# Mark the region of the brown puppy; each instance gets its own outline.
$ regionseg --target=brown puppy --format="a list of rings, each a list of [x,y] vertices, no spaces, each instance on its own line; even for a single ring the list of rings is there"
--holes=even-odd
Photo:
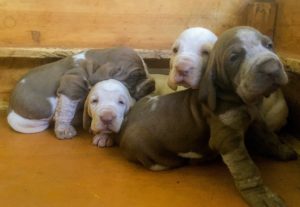
[[[132,97],[137,100],[146,95],[152,92],[155,88],[154,82],[148,74],[147,68],[144,62],[138,54],[133,49],[122,47],[117,48],[99,49],[88,50],[52,63],[40,66],[32,70],[21,79],[16,86],[11,96],[10,101],[8,118],[8,122],[13,129],[19,132],[26,133],[34,133],[42,131],[49,127],[50,122],[55,119],[55,132],[57,137],[61,139],[71,138],[76,135],[76,129],[73,127],[75,120],[83,120],[79,118],[82,112],[76,113],[83,109],[83,103],[91,87],[99,81],[110,79],[115,79],[121,81],[128,89]]]
[[[263,184],[257,168],[249,156],[244,145],[244,135],[250,123],[257,132],[256,135],[267,136],[271,143],[269,144],[270,152],[289,160],[295,156],[295,152],[279,142],[276,136],[266,127],[260,114],[258,108],[264,96],[268,96],[281,85],[286,84],[288,80],[279,58],[275,55],[271,48],[271,41],[254,29],[246,27],[238,27],[224,33],[217,42],[212,51],[203,79],[200,84],[201,90],[187,90],[163,96],[151,97],[146,97],[137,102],[130,112],[117,140],[128,159],[141,163],[146,167],[152,170],[161,170],[179,166],[185,163],[188,158],[206,160],[214,158],[217,154],[221,155],[225,163],[229,168],[238,188],[247,202],[252,206],[284,206],[283,201]]]

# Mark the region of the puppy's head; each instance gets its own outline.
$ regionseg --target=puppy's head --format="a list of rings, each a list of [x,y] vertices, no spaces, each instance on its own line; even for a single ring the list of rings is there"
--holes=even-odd
[[[264,96],[268,96],[282,85],[286,84],[288,81],[287,75],[280,60],[273,50],[273,43],[269,38],[253,28],[249,27],[236,27],[225,32],[221,35],[213,48],[205,74],[203,83],[201,79],[201,86],[206,87],[206,90],[200,90],[200,95],[206,93],[206,96],[210,97],[208,100],[213,104],[216,91],[215,87],[222,91],[233,91],[247,104],[251,104],[256,103],[261,100]]]
[[[175,42],[172,47],[172,55],[170,61],[170,69],[168,83],[169,87],[176,91],[178,85],[180,85],[189,88],[199,88],[199,81],[201,77],[202,71],[206,66],[207,64],[208,57],[214,44],[217,39],[216,35],[209,30],[199,27],[195,27],[193,28],[189,28],[182,32]]]
[[[108,133],[116,133],[119,131],[125,115],[133,105],[135,101],[130,95],[128,90],[122,83],[118,81],[113,79],[109,79],[98,83],[92,88],[86,99],[84,109],[83,122],[83,126],[85,130],[90,128],[93,133],[101,133],[99,132]]]

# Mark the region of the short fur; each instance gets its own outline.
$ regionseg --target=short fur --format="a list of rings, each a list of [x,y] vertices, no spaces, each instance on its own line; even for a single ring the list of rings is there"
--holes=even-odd
[[[60,132],[55,129],[56,135],[60,138],[69,138],[75,135],[77,131],[71,127],[77,119],[82,124],[81,115],[84,101],[91,87],[98,82],[104,80],[113,78],[122,82],[128,89],[131,95],[137,100],[153,91],[155,87],[154,81],[148,76],[148,72],[145,64],[138,54],[133,50],[129,48],[113,48],[109,49],[89,50],[73,56],[65,58],[61,60],[34,68],[19,81],[13,91],[10,99],[8,121],[12,128],[23,133],[27,133],[28,129],[24,131],[13,124],[15,116],[12,117],[11,113],[16,114],[24,120],[47,120],[48,125],[42,128],[38,126],[28,125],[21,123],[24,126],[28,126],[30,133],[38,132],[43,130],[49,126],[49,122],[53,119],[57,101],[49,101],[60,99],[60,95],[64,95],[70,103],[75,102],[79,104],[73,109],[69,109],[76,112],[72,123],[67,123],[65,128],[64,126]],[[66,108],[60,108],[62,114]],[[55,123],[61,123],[56,118]],[[67,104],[62,104],[63,107]]]
[[[189,88],[198,88],[202,73],[207,64],[208,57],[214,44],[217,40],[217,36],[209,30],[201,27],[193,27],[183,31],[179,36],[174,43],[172,47],[172,54],[170,60],[170,69],[168,83],[169,87],[176,90],[179,85]]]
[[[133,105],[135,101],[130,95],[128,90],[122,83],[114,79],[110,79],[99,82],[92,88],[87,97],[85,103],[84,107],[83,120],[83,125],[84,129],[90,129],[95,135],[93,141],[93,143],[99,147],[107,147],[113,145],[113,141],[110,137],[110,134],[119,132],[121,126],[125,115]]]
[[[269,39],[250,27],[238,27],[225,32],[216,43],[209,58],[208,66],[200,83],[200,90],[187,90],[163,96],[151,97],[146,97],[136,103],[134,108],[130,112],[117,140],[129,160],[141,163],[146,167],[153,170],[160,170],[180,166],[188,161],[187,156],[192,154],[191,158],[197,158],[203,160],[213,159],[219,153],[231,172],[238,189],[250,206],[284,206],[284,202],[264,185],[258,170],[248,154],[244,144],[244,135],[250,124],[254,135],[258,139],[259,145],[271,155],[284,160],[294,159],[296,155],[294,151],[281,143],[276,135],[266,127],[265,123],[259,111],[259,107],[264,97],[269,95],[281,85],[286,84],[287,77],[281,63],[271,48],[265,46],[266,41],[270,43]],[[252,41],[251,46],[261,48],[265,55],[263,61],[250,63],[251,71],[245,65],[245,56],[252,52],[244,44],[237,34],[240,32],[251,35]],[[243,89],[241,93],[237,88]]]

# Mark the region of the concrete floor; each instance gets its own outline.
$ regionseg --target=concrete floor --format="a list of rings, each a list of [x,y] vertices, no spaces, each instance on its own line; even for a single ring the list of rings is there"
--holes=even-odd
[[[239,194],[235,189],[231,176],[222,162],[218,161],[200,166],[188,166],[173,170],[161,172],[151,172],[138,165],[128,162],[122,155],[118,147],[102,149],[97,148],[91,144],[91,135],[82,132],[75,139],[62,141],[56,139],[51,129],[42,133],[27,135],[14,132],[10,129],[5,120],[5,112],[0,113],[0,207],[27,207],[31,206],[56,207],[70,206],[75,207],[88,207],[92,206],[103,207],[118,207],[122,206],[139,207],[185,207],[189,206],[214,207],[228,206],[233,207],[241,207],[246,206]],[[280,162],[259,157],[255,157],[255,161],[261,170],[265,183],[272,189],[283,197],[289,207],[300,207],[300,161]]]

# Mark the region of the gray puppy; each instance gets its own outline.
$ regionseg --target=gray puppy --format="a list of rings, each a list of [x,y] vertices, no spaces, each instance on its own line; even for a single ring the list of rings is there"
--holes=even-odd
[[[278,56],[273,52],[271,40],[254,29],[247,27],[238,27],[224,32],[216,43],[209,58],[208,65],[203,75],[200,85],[201,90],[195,90],[191,89],[163,96],[146,97],[137,102],[130,112],[117,140],[129,160],[141,163],[146,167],[152,170],[162,170],[180,166],[190,159],[210,160],[219,154],[228,167],[241,194],[250,206],[284,206],[284,202],[275,194],[268,189],[264,184],[257,168],[248,153],[244,143],[244,134],[250,125],[257,131],[256,135],[269,142],[264,148],[282,159],[293,159],[296,155],[294,151],[281,143],[271,130],[265,124],[258,109],[264,97],[269,95],[280,87],[289,81]]]
[[[91,87],[99,81],[110,79],[115,79],[122,82],[128,88],[130,95],[137,100],[155,90],[155,83],[148,74],[147,68],[141,57],[133,49],[120,47],[120,48],[101,49],[89,50],[67,58],[35,68],[23,77],[17,84],[11,95],[9,106],[8,123],[14,130],[24,133],[34,133],[42,131],[49,127],[50,122],[55,119],[55,132],[57,137],[61,139],[71,138],[76,135],[76,131],[74,127],[76,121],[82,124],[82,112],[84,101]]]

